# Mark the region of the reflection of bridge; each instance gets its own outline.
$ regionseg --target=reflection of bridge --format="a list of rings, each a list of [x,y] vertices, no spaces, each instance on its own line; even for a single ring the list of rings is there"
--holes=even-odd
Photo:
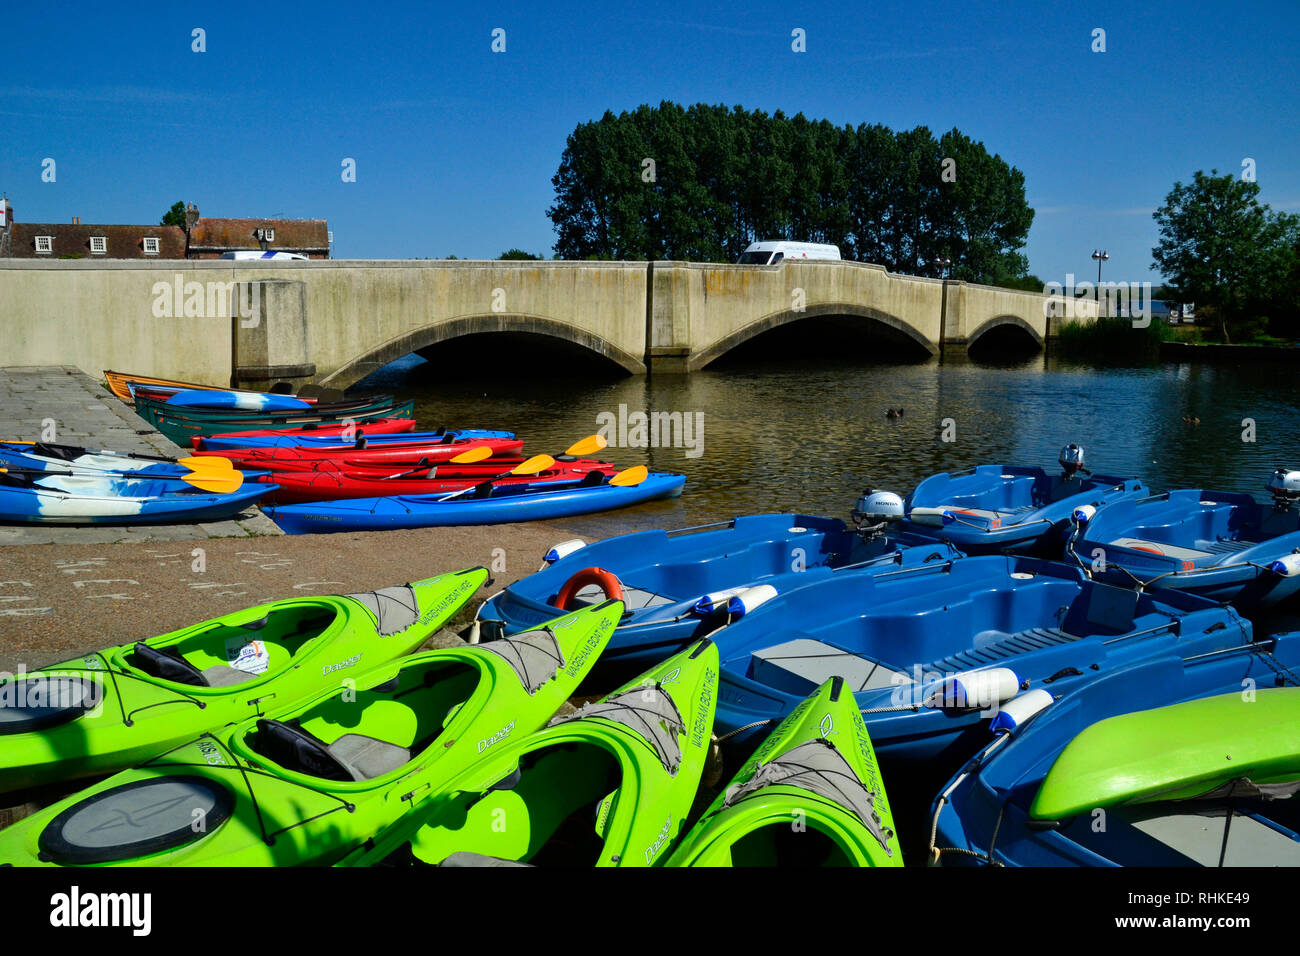
[[[0,309],[6,341],[4,365],[75,364],[93,373],[110,366],[209,383],[263,384],[280,378],[345,387],[396,358],[460,336],[486,332],[525,332],[562,339],[603,356],[630,372],[697,370],[762,332],[802,320],[831,317],[913,344],[918,355],[969,345],[993,329],[1015,327],[1040,347],[1051,333],[1042,294],[889,274],[880,266],[845,262],[791,262],[765,267],[668,262],[466,261],[165,262],[0,260]],[[257,284],[257,319],[232,320],[213,301],[212,290],[232,281]]]

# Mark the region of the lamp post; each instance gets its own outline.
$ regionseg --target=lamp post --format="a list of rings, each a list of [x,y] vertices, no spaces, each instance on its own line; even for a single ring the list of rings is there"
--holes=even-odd
[[[947,283],[950,276],[952,261],[946,258],[940,257],[934,261],[946,275],[941,275],[942,286],[941,297],[940,351],[940,355],[942,356],[947,337],[946,332],[946,313]]]
[[[1101,318],[1100,297],[1100,292],[1102,268],[1102,263],[1109,258],[1107,250],[1094,250],[1091,257],[1098,262],[1097,298],[1097,317]]]

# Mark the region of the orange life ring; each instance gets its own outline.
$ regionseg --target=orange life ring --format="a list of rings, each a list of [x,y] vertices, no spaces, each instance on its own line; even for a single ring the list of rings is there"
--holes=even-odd
[[[575,610],[568,605],[576,595],[586,586],[594,584],[600,586],[607,600],[621,600],[623,596],[621,584],[613,573],[598,567],[591,567],[581,570],[572,575],[560,590],[554,605],[566,611]]]

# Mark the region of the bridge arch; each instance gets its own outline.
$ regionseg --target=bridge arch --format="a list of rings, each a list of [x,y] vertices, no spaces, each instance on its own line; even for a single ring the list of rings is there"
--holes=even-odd
[[[910,324],[888,313],[872,308],[846,303],[809,305],[802,311],[787,309],[767,315],[725,336],[710,346],[691,356],[688,368],[693,371],[703,368],[744,343],[764,333],[780,327],[819,317],[852,317],[865,319],[897,331],[931,356],[939,353],[937,346]]]
[[[465,336],[483,333],[506,332],[530,333],[563,340],[592,352],[612,362],[630,374],[643,374],[647,368],[641,359],[613,345],[601,337],[544,316],[521,313],[483,313],[437,322],[396,337],[349,361],[320,379],[319,384],[344,389],[391,362],[438,343]]]
[[[996,330],[1018,329],[1024,332],[1038,350],[1042,350],[1045,345],[1045,338],[1043,332],[1032,323],[1020,316],[1012,314],[1002,314],[987,320],[974,329],[967,337],[967,350],[974,348],[982,337]]]

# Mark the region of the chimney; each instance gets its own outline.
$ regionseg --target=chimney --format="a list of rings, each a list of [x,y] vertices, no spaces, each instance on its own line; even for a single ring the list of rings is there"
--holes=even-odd
[[[200,214],[198,208],[195,204],[191,203],[186,207],[185,216],[185,228],[187,235],[197,226],[200,218]]]
[[[72,217],[72,225],[79,225],[81,224],[79,215]]]

